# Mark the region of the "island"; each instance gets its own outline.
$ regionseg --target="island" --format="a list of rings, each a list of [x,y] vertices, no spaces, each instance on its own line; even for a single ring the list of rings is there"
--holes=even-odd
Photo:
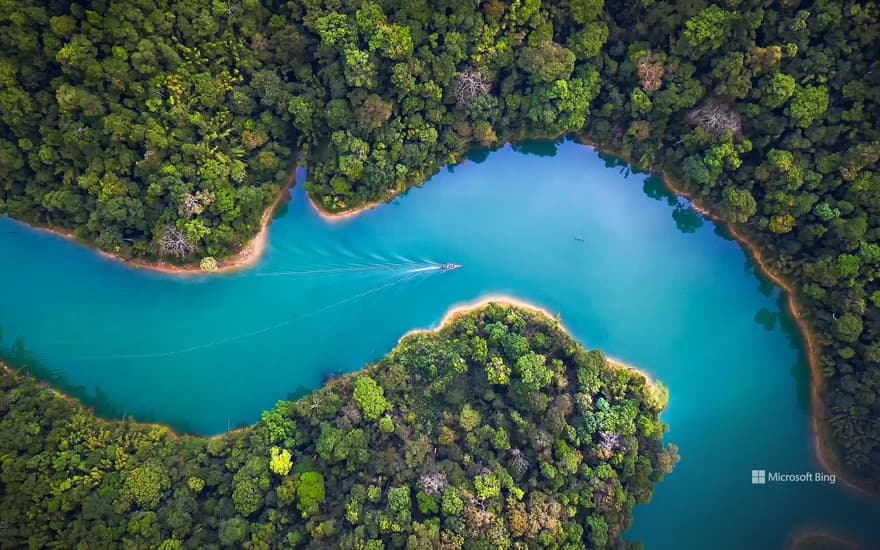
[[[506,547],[516,542],[532,546],[579,548],[622,548],[621,533],[629,527],[633,505],[650,501],[654,486],[678,461],[676,446],[661,443],[666,427],[658,418],[668,399],[665,389],[634,370],[609,362],[599,350],[587,351],[566,333],[557,320],[532,309],[496,302],[452,315],[438,330],[411,333],[385,358],[360,372],[336,379],[296,402],[280,402],[254,426],[209,438],[179,435],[162,426],[100,419],[80,404],[28,378],[5,370],[0,377],[0,511],[2,540],[14,546],[42,546],[173,549],[224,547],[281,548],[419,548]]]

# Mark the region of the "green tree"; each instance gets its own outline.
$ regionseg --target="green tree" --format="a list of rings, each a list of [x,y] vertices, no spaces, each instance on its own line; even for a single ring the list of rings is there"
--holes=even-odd
[[[324,502],[325,496],[325,491],[324,478],[319,472],[303,472],[300,477],[299,484],[297,487],[297,507],[302,513],[304,517],[317,514],[319,505]]]

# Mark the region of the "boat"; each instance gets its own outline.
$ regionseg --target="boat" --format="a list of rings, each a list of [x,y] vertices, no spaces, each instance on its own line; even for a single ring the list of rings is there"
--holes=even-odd
[[[453,270],[458,269],[462,267],[462,265],[458,264],[443,264],[439,267],[444,270]]]

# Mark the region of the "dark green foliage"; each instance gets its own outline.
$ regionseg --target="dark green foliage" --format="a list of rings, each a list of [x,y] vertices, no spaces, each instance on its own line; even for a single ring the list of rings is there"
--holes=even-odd
[[[510,140],[578,131],[641,168],[665,169],[712,211],[733,222],[758,244],[769,267],[793,281],[821,349],[822,395],[835,448],[844,466],[870,485],[880,484],[880,356],[879,261],[868,258],[880,239],[880,10],[871,2],[812,0],[776,3],[747,0],[719,4],[700,0],[578,0],[566,3],[423,1],[296,2],[239,0],[100,1],[89,9],[70,2],[9,0],[0,7],[0,213],[36,224],[65,228],[101,248],[126,256],[182,255],[181,261],[230,254],[257,231],[260,215],[287,176],[293,151],[302,151],[309,164],[307,190],[322,209],[342,211],[399,194],[478,145],[493,147]],[[500,365],[488,365],[497,386],[520,357]]]
[[[663,449],[661,439],[665,426],[657,419],[666,399],[638,373],[607,364],[601,352],[586,352],[560,329],[555,321],[533,312],[494,304],[459,317],[436,333],[409,335],[388,357],[364,373],[346,377],[296,403],[282,402],[253,427],[210,439],[175,435],[162,427],[101,420],[76,403],[4,369],[0,381],[0,547],[203,548],[231,547],[276,548],[381,548],[404,547],[410,543],[435,548],[441,540],[495,548],[518,542],[532,547],[621,548],[620,533],[630,525],[632,505],[649,501],[654,485],[677,459],[674,447]],[[540,388],[520,396],[512,386],[526,386],[517,368],[510,374],[511,388],[489,382],[484,363],[497,357],[509,363],[522,359],[532,370],[543,368]],[[387,414],[378,422],[366,419],[354,402],[357,388],[383,388]],[[489,343],[482,359],[473,359],[475,335],[501,331],[526,341],[524,351]],[[381,428],[386,417],[393,429]],[[551,402],[553,414],[542,412]]]

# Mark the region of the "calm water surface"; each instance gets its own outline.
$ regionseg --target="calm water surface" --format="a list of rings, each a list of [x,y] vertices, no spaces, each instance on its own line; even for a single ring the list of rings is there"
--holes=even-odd
[[[667,193],[656,179],[633,173],[577,143],[510,146],[442,173],[398,201],[344,221],[328,224],[311,209],[299,185],[286,211],[273,223],[266,256],[254,268],[226,276],[180,278],[128,269],[62,239],[0,219],[0,322],[4,355],[93,404],[106,416],[131,415],[208,435],[254,421],[277,400],[317,387],[329,373],[355,370],[387,353],[408,329],[433,327],[450,307],[491,294],[507,294],[561,314],[565,326],[583,343],[645,370],[668,386],[672,398],[663,418],[671,427],[666,439],[679,445],[682,459],[676,471],[658,486],[651,505],[638,507],[628,538],[645,542],[648,549],[779,548],[796,530],[820,526],[857,539],[870,548],[880,548],[880,505],[836,483],[751,483],[751,469],[796,473],[820,471],[812,446],[809,412],[809,374],[802,345],[779,290],[757,274],[747,254],[719,228]],[[424,268],[446,262],[465,265],[452,273]]]

